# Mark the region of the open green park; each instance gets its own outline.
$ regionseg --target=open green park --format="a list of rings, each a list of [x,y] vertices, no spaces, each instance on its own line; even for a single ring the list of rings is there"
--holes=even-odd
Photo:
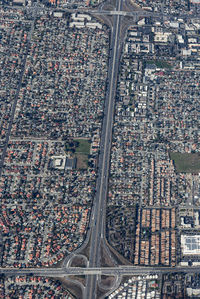
[[[170,159],[174,161],[175,168],[177,172],[188,173],[200,173],[200,154],[198,153],[184,153],[174,152],[170,152],[169,155],[170,155]]]

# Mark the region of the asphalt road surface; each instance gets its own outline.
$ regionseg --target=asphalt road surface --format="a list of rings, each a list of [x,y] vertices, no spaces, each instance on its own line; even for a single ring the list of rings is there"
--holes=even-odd
[[[3,274],[7,276],[30,275],[49,277],[62,277],[70,275],[87,275],[92,278],[98,275],[109,275],[118,276],[129,275],[154,274],[175,273],[173,272],[180,273],[200,273],[200,266],[195,266],[191,267],[187,266],[165,267],[151,267],[129,266],[119,266],[117,267],[110,267],[80,268],[76,267],[66,268],[26,268],[22,269],[14,268],[0,268],[0,274]]]
[[[110,49],[111,53],[108,74],[108,94],[105,105],[104,114],[104,119],[102,129],[101,144],[99,160],[99,172],[98,177],[96,197],[94,205],[94,214],[95,224],[93,227],[91,234],[91,247],[90,252],[89,267],[93,267],[98,266],[99,263],[101,238],[103,237],[104,219],[104,211],[107,194],[107,186],[108,182],[109,166],[110,152],[112,132],[113,118],[115,98],[117,78],[119,62],[119,52],[121,17],[120,13],[114,16],[114,26],[112,27]],[[91,275],[87,277],[86,290],[84,296],[85,299],[96,299],[96,289],[97,275]],[[117,11],[121,11],[122,7],[123,0],[119,0],[117,4]]]

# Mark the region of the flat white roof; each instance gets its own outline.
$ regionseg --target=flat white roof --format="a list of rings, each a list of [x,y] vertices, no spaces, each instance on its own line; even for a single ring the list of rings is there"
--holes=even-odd
[[[200,235],[181,235],[181,243],[182,251],[183,255],[200,255]]]

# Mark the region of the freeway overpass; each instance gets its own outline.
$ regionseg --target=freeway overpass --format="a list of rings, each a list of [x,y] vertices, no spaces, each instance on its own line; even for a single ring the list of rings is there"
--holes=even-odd
[[[119,266],[117,267],[105,267],[83,268],[78,267],[64,268],[20,268],[22,269],[16,268],[0,268],[0,275],[4,274],[6,276],[15,276],[32,275],[50,277],[62,277],[70,275],[84,275],[88,276],[103,275],[115,276],[134,275],[156,274],[173,273],[178,273],[182,272],[187,273],[200,273],[200,266],[188,267],[184,266],[168,267],[153,267],[123,266]]]

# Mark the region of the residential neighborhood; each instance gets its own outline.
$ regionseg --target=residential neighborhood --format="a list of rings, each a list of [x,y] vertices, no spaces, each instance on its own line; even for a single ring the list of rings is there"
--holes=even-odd
[[[196,233],[194,243],[198,243],[198,237],[197,226],[191,225],[190,232],[188,227],[190,223],[198,223],[199,218],[183,226],[187,218],[183,218],[181,230],[178,216],[181,210],[194,206],[198,207],[200,198],[199,177],[200,168],[199,159],[199,68],[198,59],[200,54],[198,40],[199,21],[193,19],[189,21],[173,18],[162,22],[155,19],[143,18],[137,25],[129,27],[124,45],[119,74],[118,89],[115,111],[111,156],[108,199],[107,206],[107,237],[110,245],[135,265],[169,265],[174,266],[178,264],[186,265],[200,263],[197,254],[193,257],[185,256],[186,249],[185,240],[189,238],[188,234]],[[193,254],[199,248],[195,244],[192,251],[187,251]],[[195,217],[195,211],[191,210],[190,217]]]
[[[19,276],[17,277],[13,277],[9,278],[4,281],[0,278],[0,296],[3,298],[9,299],[10,298],[17,297],[21,299],[24,298],[35,298],[36,296],[42,298],[56,298],[61,297],[59,298],[73,299],[72,295],[70,294],[65,290],[63,288],[60,282],[58,281],[54,281],[48,278],[38,277],[23,276]]]
[[[0,180],[1,213],[0,218],[3,243],[1,250],[1,266],[23,267],[36,266],[51,266],[62,260],[66,254],[74,250],[81,245],[85,238],[87,232],[92,203],[95,192],[96,173],[105,93],[105,78],[107,73],[108,45],[108,33],[106,28],[87,27],[80,29],[75,26],[70,27],[70,15],[54,16],[47,13],[36,20],[30,42],[30,22],[24,18],[13,20],[6,19],[2,21],[2,51],[4,55],[2,62],[1,90],[2,100],[1,136],[2,152],[9,126],[9,119],[12,113],[12,104],[17,96],[18,98],[12,124],[11,133],[4,159],[4,166]],[[67,149],[67,142],[77,142],[77,149]],[[26,62],[23,77],[19,78],[23,67],[22,63],[25,58]],[[21,81],[20,87],[16,91],[16,86]],[[90,25],[94,21],[90,19]]]
[[[101,299],[200,298],[200,208],[200,135],[199,131],[200,31],[200,7],[198,1],[122,0],[92,1],[60,0],[0,0],[0,83],[0,298],[34,298]]]

